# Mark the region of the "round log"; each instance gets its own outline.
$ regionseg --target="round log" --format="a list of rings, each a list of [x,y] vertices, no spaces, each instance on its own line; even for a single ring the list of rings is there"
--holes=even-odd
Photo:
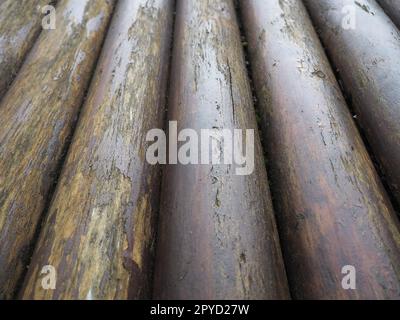
[[[113,1],[105,0],[64,0],[57,3],[56,30],[44,30],[33,48],[15,80],[0,104],[0,241],[1,245],[0,256],[0,298],[11,298],[27,264],[36,231],[55,179],[69,137],[80,108],[91,73],[99,52],[113,7]]]
[[[400,1],[396,0],[377,0],[380,5],[384,10],[386,13],[392,20],[397,26],[399,29],[400,27]]]
[[[400,67],[400,32],[390,20],[376,2],[371,0],[329,0],[313,1],[306,0],[305,3],[316,26],[327,51],[344,83],[344,88],[352,102],[352,106],[358,121],[375,156],[381,166],[384,177],[397,200],[400,204]]]
[[[240,1],[245,32],[249,43],[250,64],[263,121],[263,130],[273,197],[292,297],[298,299],[359,299],[400,298],[400,241],[399,224],[391,204],[365,148],[304,6],[300,0]],[[351,266],[355,268],[355,290],[349,289],[347,280],[342,272]]]
[[[151,297],[153,256],[155,237],[155,226],[159,205],[160,173],[159,167],[148,164],[144,156],[146,134],[150,129],[163,127],[166,79],[169,59],[173,11],[173,0],[158,0],[149,5],[147,0],[120,0],[116,8],[90,90],[85,104],[46,220],[33,256],[22,293],[23,299],[138,299]],[[57,271],[57,285],[55,290],[44,290],[41,284],[43,277],[40,273],[43,265],[51,264]]]
[[[239,176],[233,165],[210,164],[185,164],[168,165],[164,171],[155,271],[154,298],[161,299],[278,299],[288,298],[287,284],[269,190],[252,100],[234,8],[231,0],[214,1],[180,0],[177,8],[171,84],[168,109],[170,121],[176,121],[178,133],[187,128],[194,130],[200,138],[203,129],[217,130],[254,130],[254,173]],[[168,139],[173,140],[173,128]],[[206,152],[200,156],[207,156]]]
[[[15,77],[26,55],[32,47],[41,30],[41,22],[44,16],[40,10],[53,1],[49,0],[5,0],[0,2],[0,99],[3,97],[10,84]]]

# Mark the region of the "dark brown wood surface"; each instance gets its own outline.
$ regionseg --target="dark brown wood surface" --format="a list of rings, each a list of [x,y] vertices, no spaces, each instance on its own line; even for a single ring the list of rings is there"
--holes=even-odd
[[[384,10],[385,12],[392,20],[397,26],[399,29],[400,27],[400,1],[398,0],[377,0],[377,1]]]
[[[191,128],[199,134],[201,129],[255,129],[255,171],[249,175],[237,175],[232,165],[166,165],[164,176],[156,260],[154,299],[279,299],[288,298],[287,284],[270,196],[267,178],[257,128],[251,93],[245,66],[242,47],[233,4],[230,0],[215,1],[179,0],[177,9],[169,106],[169,120],[178,122],[178,129]]]
[[[159,207],[160,167],[148,165],[145,158],[146,134],[150,129],[163,127],[165,105],[166,81],[170,51],[173,10],[173,0],[162,0],[151,2],[144,0],[119,0],[96,72],[53,200],[31,263],[30,268],[21,296],[25,299],[125,299],[150,298],[155,234],[155,224]],[[47,264],[53,265],[57,271],[57,290],[44,290],[41,285],[41,267]]]
[[[43,31],[24,64],[15,80],[0,104],[0,246],[0,298],[8,298],[13,295],[18,281],[27,265],[34,235],[54,181],[61,158],[82,102],[84,94],[100,49],[112,10],[114,1],[106,0],[63,0],[58,3],[56,29]]]
[[[305,0],[304,2],[308,8],[311,16],[332,61],[344,83],[344,88],[352,102],[352,107],[375,156],[379,162],[385,175],[385,179],[400,205],[400,67],[400,32],[391,21],[376,2],[372,0],[329,0],[313,1]],[[355,9],[355,29],[343,28],[343,22],[347,17],[343,10],[347,5]]]
[[[263,123],[266,152],[270,170],[271,186],[292,296],[297,299],[353,299],[400,298],[400,242],[399,223],[365,148],[304,6],[300,0],[242,0],[241,5],[245,33],[249,42],[250,62]],[[356,271],[356,290],[344,290],[342,268],[347,265],[354,266]]]
[[[4,0],[0,2],[0,99],[3,97],[11,82],[15,77],[27,53],[33,45],[42,28],[41,23],[44,16],[41,10],[44,6],[52,2],[51,0]]]

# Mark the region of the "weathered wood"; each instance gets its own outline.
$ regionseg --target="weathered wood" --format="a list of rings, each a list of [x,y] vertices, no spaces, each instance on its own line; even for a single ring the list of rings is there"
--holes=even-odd
[[[360,0],[355,2],[351,0],[329,0],[313,1],[305,0],[306,4],[327,50],[343,81],[345,90],[351,98],[355,113],[375,156],[379,161],[389,186],[400,203],[400,69],[400,32],[390,20],[375,1]],[[353,6],[356,12],[355,29],[342,28],[343,20],[348,18],[342,9],[346,6]]]
[[[305,8],[300,0],[241,1],[245,32],[249,42],[250,63],[264,126],[263,130],[271,180],[271,189],[275,202],[291,293],[296,299],[400,298],[400,240],[399,225],[395,214],[361,139]],[[356,268],[356,290],[343,290],[341,268],[349,264]]]
[[[40,9],[53,1],[49,0],[5,0],[0,2],[0,99],[3,97],[12,80],[14,79],[27,53],[32,47],[41,30],[41,22],[43,15]]]
[[[200,135],[202,129],[255,129],[255,171],[249,175],[236,175],[232,165],[179,164],[166,166],[164,175],[155,271],[155,282],[154,297],[162,299],[187,299],[288,298],[287,282],[283,265],[278,237],[271,201],[249,84],[243,57],[243,52],[233,4],[230,0],[214,1],[183,0],[178,1],[169,106],[169,121],[177,121],[178,131],[189,127]]]
[[[398,0],[377,0],[377,1],[387,14],[397,26],[399,29],[400,27],[400,1]]]
[[[8,298],[12,296],[19,278],[22,274],[27,262],[35,232],[55,177],[63,151],[80,107],[94,64],[96,60],[113,7],[113,1],[105,0],[64,0],[59,2],[57,9],[57,22],[56,29],[43,31],[12,85],[0,104],[0,233],[0,298]]]
[[[163,127],[164,117],[164,101],[172,24],[173,0],[161,0],[150,2],[146,0],[119,0],[96,72],[53,200],[32,260],[22,295],[26,299],[105,299],[150,298],[156,221],[159,205],[160,167],[148,165],[144,156],[146,145],[146,134],[150,129]],[[57,269],[57,290],[42,290],[40,268],[49,263]]]

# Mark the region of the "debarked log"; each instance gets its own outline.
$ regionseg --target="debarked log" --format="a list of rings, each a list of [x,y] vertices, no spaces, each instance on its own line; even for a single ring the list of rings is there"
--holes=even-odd
[[[353,109],[372,150],[381,167],[384,177],[397,200],[400,204],[400,60],[400,32],[390,20],[376,2],[371,0],[329,0],[313,1],[305,0],[305,3],[316,26],[327,51],[343,82],[345,91],[351,100]]]
[[[234,8],[232,0],[214,1],[179,0],[177,10],[171,84],[168,107],[170,132],[169,140],[174,141],[177,135],[181,142],[180,148],[187,144],[191,146],[184,152],[180,149],[177,161],[175,149],[170,147],[169,164],[164,170],[155,271],[154,297],[158,299],[278,299],[289,298],[287,284],[270,196],[267,178],[252,100]],[[254,147],[254,171],[243,174],[236,169],[244,169],[234,164],[219,164],[221,150],[229,145],[228,136],[222,141],[218,135],[224,128],[229,134],[236,128],[246,137],[246,146]],[[209,154],[209,148],[195,148],[205,142],[201,136],[204,130],[212,130],[217,144]],[[253,130],[254,143],[248,144],[247,137],[251,135],[249,130]],[[206,163],[215,153],[216,148],[218,156],[212,162]],[[229,151],[222,155],[229,162]]]
[[[377,1],[384,10],[385,12],[392,20],[397,26],[399,29],[400,27],[400,1],[396,0],[377,0]]]
[[[26,267],[34,235],[54,181],[67,141],[81,105],[90,76],[99,52],[113,7],[113,1],[105,0],[88,1],[65,0],[59,1],[56,12],[56,28],[43,31],[6,95],[0,105],[0,246],[0,298],[8,298],[12,296],[18,281]]]
[[[5,0],[0,2],[0,100],[3,96],[18,71],[26,55],[33,45],[41,30],[41,22],[44,16],[41,11],[49,4],[53,2],[50,0]]]
[[[250,64],[263,121],[263,130],[273,197],[292,296],[297,299],[355,299],[400,298],[400,242],[399,223],[355,125],[305,8],[300,0],[258,0],[246,1],[241,2],[244,28],[249,44]],[[349,271],[355,271],[356,290],[348,290],[353,283],[345,277]]]
[[[159,204],[160,173],[159,167],[150,165],[145,159],[146,143],[146,133],[153,128],[162,128],[165,116],[164,102],[173,14],[173,1],[121,0],[117,5],[89,93],[85,104],[46,220],[33,256],[21,296],[25,299],[133,299],[151,298],[153,256],[155,237],[155,225]],[[41,269],[46,264],[52,265],[57,272],[57,285],[55,290],[44,290],[41,284],[42,280]]]

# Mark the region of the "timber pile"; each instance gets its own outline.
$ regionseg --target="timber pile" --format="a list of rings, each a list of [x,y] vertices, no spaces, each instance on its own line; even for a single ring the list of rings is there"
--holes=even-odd
[[[249,41],[249,50],[252,63],[255,85],[263,118],[265,139],[273,190],[276,197],[276,205],[287,269],[293,297],[310,299],[321,298],[339,299],[354,298],[388,298],[399,292],[400,266],[398,220],[359,135],[324,52],[302,3],[296,0],[274,1],[253,0],[243,2],[244,23]],[[358,290],[341,290],[341,274],[336,271],[338,266],[350,265],[357,266]]]
[[[148,297],[150,292],[150,280],[154,247],[156,215],[158,211],[159,168],[148,164],[143,156],[146,134],[151,128],[162,127],[164,116],[164,103],[170,34],[172,30],[172,1],[163,1],[148,7],[145,1],[119,1],[92,83],[68,156],[34,254],[22,297],[27,298],[83,299],[88,298],[119,299]],[[53,265],[58,270],[57,281],[63,284],[55,290],[43,290],[40,286],[40,267],[47,264]],[[82,204],[78,211],[76,204]]]
[[[396,212],[400,203],[400,8],[398,1],[382,0],[242,0],[51,0],[20,1],[4,0],[0,2],[0,299],[220,299],[400,299],[400,223]],[[194,155],[171,149],[167,154],[159,149],[157,155],[164,165],[150,163],[147,157],[148,134],[154,129],[169,131],[168,142],[201,135],[203,129],[237,131],[254,130],[254,166],[251,174],[239,174],[235,163],[176,164],[175,152],[189,159]],[[43,7],[55,5],[55,29],[42,29]],[[352,266],[356,272],[356,289],[344,288],[342,268]],[[56,271],[54,287],[43,286],[43,268]]]
[[[0,99],[2,98],[8,87],[18,71],[27,53],[33,45],[40,32],[41,26],[41,17],[39,8],[43,8],[51,2],[50,0],[23,0],[19,1],[11,0],[6,0],[0,3]]]
[[[0,196],[0,297],[10,297],[27,264],[33,243],[36,228],[40,221],[50,190],[53,186],[68,139],[72,132],[92,69],[99,52],[114,2],[106,0],[85,1],[63,0],[57,7],[57,29],[43,31],[15,80],[1,102],[0,133],[0,179],[1,183]]]

